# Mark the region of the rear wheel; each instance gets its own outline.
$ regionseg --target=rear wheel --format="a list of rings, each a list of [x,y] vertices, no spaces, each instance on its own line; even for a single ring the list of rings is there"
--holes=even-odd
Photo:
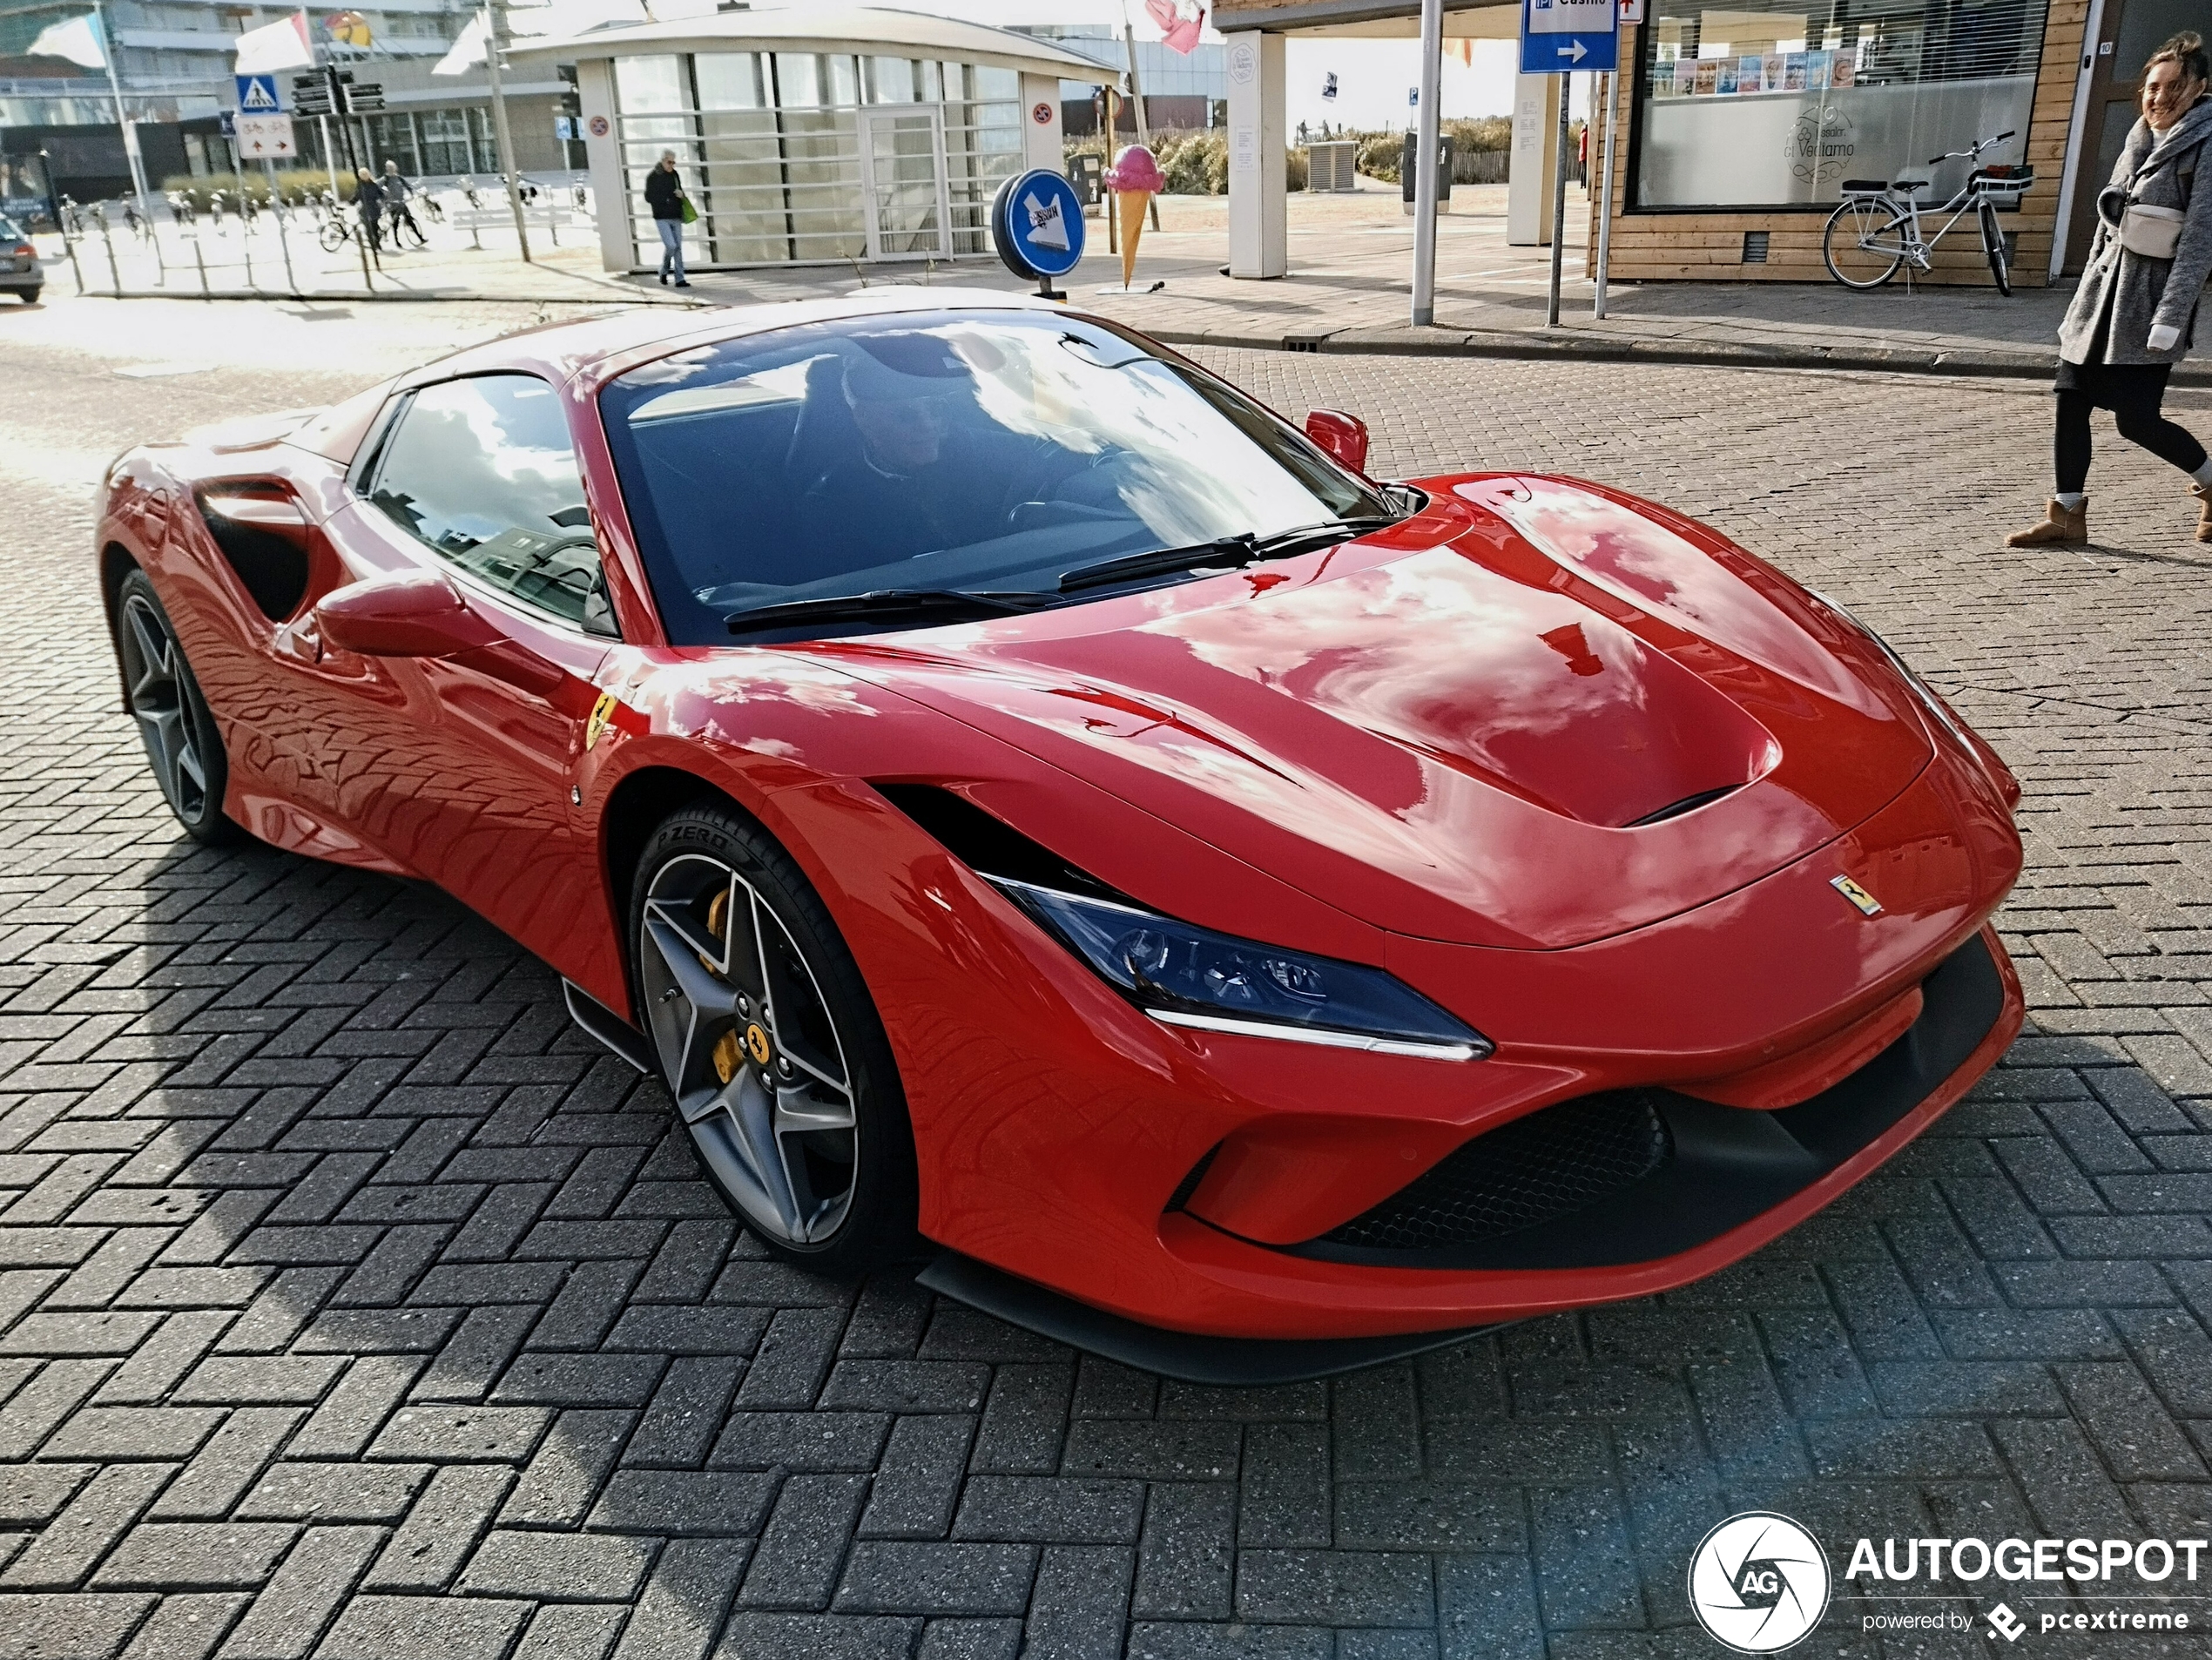
[[[1827,270],[1839,284],[1856,290],[1870,290],[1892,279],[1905,258],[1909,219],[1883,198],[1869,197],[1847,199],[1831,215],[1824,233],[1823,251]]]
[[[43,287],[31,287],[19,291],[21,297],[24,304],[37,304],[43,291]]]
[[[125,577],[118,590],[116,631],[129,712],[138,724],[158,786],[179,823],[195,839],[211,846],[234,839],[239,831],[223,814],[221,806],[227,781],[227,764],[220,733],[193,677],[180,643],[147,577],[135,569]]]
[[[2011,292],[2006,241],[1993,205],[1985,199],[1979,205],[1978,214],[1984,248],[1997,289],[2002,294],[2009,296]]]
[[[855,1273],[903,1253],[914,1245],[918,1196],[911,1131],[894,1060],[859,969],[823,904],[791,858],[759,828],[728,811],[704,806],[678,811],[649,840],[633,884],[631,911],[638,1008],[671,1094],[711,1183],[772,1253],[829,1272]]]

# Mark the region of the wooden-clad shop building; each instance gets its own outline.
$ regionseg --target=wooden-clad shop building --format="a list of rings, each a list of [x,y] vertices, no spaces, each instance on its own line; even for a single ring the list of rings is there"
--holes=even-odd
[[[2143,60],[2178,29],[2203,26],[2205,0],[1643,0],[1643,21],[1622,26],[1621,74],[1601,78],[1594,105],[1617,118],[1609,270],[1615,280],[1824,280],[1820,233],[1846,179],[1929,179],[1923,204],[1945,200],[1966,178],[1964,160],[1929,168],[1928,159],[2006,131],[2017,135],[1983,160],[2032,166],[2036,182],[2001,222],[2013,244],[2016,281],[2039,284],[2079,267],[2086,253],[2096,194],[2134,121]],[[1230,46],[1232,158],[1241,108],[1264,133],[1271,65],[1279,112],[1282,51],[1265,44],[1278,35],[1417,36],[1419,0],[1218,0],[1215,17]],[[1516,6],[1446,3],[1446,35],[1507,38],[1517,31]],[[1986,285],[1989,275],[1970,223],[1938,246],[1936,280]],[[1250,213],[1244,274],[1269,274],[1264,215]],[[1238,186],[1265,186],[1262,166],[1231,172],[1232,269],[1237,268]],[[1515,144],[1514,166],[1544,164],[1550,147]]]

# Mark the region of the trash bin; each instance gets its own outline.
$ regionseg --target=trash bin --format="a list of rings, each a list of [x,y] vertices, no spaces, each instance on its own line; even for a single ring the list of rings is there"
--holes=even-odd
[[[1097,206],[1102,199],[1102,179],[1104,160],[1099,155],[1085,152],[1069,158],[1066,176],[1080,203],[1087,209]]]
[[[1416,186],[1416,134],[1409,131],[1404,137],[1401,152],[1401,200],[1405,215],[1413,216]],[[1450,133],[1440,133],[1439,137],[1439,178],[1437,211],[1440,214],[1448,211],[1453,180],[1454,142]]]

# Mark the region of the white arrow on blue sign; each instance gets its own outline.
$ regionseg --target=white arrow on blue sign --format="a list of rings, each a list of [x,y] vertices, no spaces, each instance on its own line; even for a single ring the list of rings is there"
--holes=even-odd
[[[269,115],[280,112],[283,107],[275,74],[234,75],[239,113],[249,115]]]
[[[1520,72],[1527,74],[1616,71],[1618,60],[1617,0],[1521,0]]]

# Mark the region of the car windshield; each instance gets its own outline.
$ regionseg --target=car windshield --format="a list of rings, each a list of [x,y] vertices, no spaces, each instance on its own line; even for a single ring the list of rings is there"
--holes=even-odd
[[[0,215],[0,240],[17,244],[26,240],[22,230],[13,219]]]
[[[726,644],[733,612],[891,590],[1054,593],[1062,575],[1129,555],[1393,513],[1375,488],[1325,455],[1305,436],[1218,380],[1096,323],[1041,310],[909,313],[801,327],[695,348],[626,373],[602,391],[600,406],[613,457],[671,641]]]

